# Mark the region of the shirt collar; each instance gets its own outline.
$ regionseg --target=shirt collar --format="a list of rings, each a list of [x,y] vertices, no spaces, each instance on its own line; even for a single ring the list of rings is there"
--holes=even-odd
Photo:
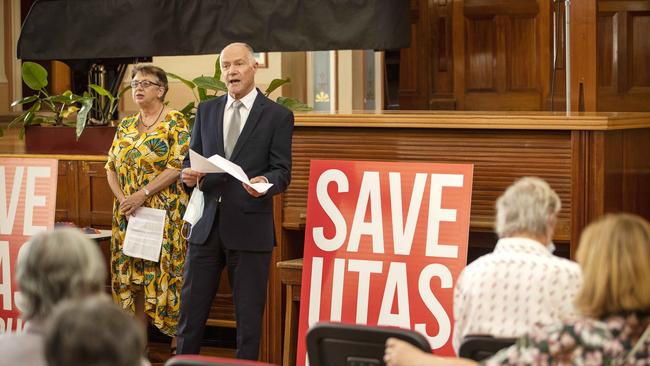
[[[544,256],[554,256],[545,247],[541,242],[527,238],[519,237],[500,238],[494,249],[494,253],[523,253]]]
[[[249,93],[240,99],[240,100],[246,109],[250,111],[256,98],[258,93],[257,88],[253,88]],[[230,94],[227,94],[227,96],[226,107],[225,105],[226,110],[230,108],[232,104],[235,100]]]

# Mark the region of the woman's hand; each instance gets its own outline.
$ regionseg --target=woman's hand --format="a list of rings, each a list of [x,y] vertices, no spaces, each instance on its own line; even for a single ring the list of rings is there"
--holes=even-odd
[[[452,366],[479,366],[475,361],[465,359],[436,356],[430,353],[424,352],[407,342],[394,338],[388,338],[386,342],[384,361],[387,366],[435,366],[439,365]]]
[[[386,342],[384,360],[387,366],[425,366],[436,365],[434,356],[426,353],[406,342],[395,338],[389,338]]]
[[[134,214],[135,210],[141,206],[145,201],[147,197],[143,191],[138,191],[122,200],[119,206],[119,209],[121,213],[128,217]]]

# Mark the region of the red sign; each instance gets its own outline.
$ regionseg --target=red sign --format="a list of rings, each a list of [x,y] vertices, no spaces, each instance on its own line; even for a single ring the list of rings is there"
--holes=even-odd
[[[54,227],[58,166],[57,159],[0,158],[0,205],[0,333],[21,330],[23,325],[14,298],[19,294],[13,276],[15,269],[15,263],[20,247],[34,234]]]
[[[347,323],[393,326],[417,330],[426,336],[435,354],[452,356],[451,335],[453,324],[453,288],[457,278],[466,264],[473,171],[473,165],[348,161],[313,161],[310,168],[300,310],[297,364],[304,365],[306,361],[305,337],[309,327],[319,321],[335,321]]]

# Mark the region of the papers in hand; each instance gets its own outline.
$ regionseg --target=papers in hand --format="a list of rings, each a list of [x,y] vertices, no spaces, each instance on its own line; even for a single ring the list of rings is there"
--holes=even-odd
[[[191,169],[203,173],[227,173],[260,193],[265,193],[274,184],[268,183],[251,183],[249,179],[241,167],[226,159],[217,154],[214,155],[209,158],[204,157],[190,149],[190,161]]]
[[[123,253],[131,257],[140,258],[156,262],[159,260],[161,250],[166,214],[165,210],[143,207],[139,207],[129,219],[127,226],[123,247]]]

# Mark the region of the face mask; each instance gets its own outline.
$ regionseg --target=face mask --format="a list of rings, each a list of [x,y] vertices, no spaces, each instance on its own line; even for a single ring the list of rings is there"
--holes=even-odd
[[[552,255],[556,249],[556,247],[553,242],[554,241],[550,241],[546,246],[546,248]]]
[[[193,226],[199,221],[202,216],[204,207],[204,196],[202,191],[197,187],[195,187],[190,198],[189,202],[184,215],[183,220],[189,224],[190,228],[188,231],[187,236],[183,235],[184,239],[189,239]],[[181,228],[181,233],[183,232],[183,228]],[[183,223],[183,227],[186,225]]]

